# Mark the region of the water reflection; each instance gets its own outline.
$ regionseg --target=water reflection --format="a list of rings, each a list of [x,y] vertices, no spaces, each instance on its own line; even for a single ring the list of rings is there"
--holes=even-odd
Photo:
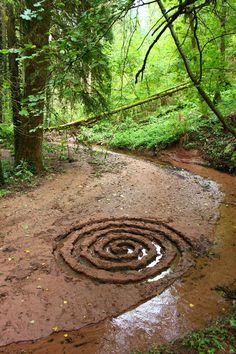
[[[175,337],[177,334],[178,329],[176,325],[178,321],[178,314],[177,307],[178,299],[177,292],[173,286],[164,291],[162,294],[155,297],[145,303],[130,311],[125,313],[118,317],[112,320],[112,324],[115,330],[115,342],[121,344],[127,342],[127,336],[137,335],[139,333],[147,334],[151,336],[160,330],[163,333],[166,340],[171,340],[173,336],[173,328],[175,328]],[[171,329],[169,325],[163,330],[166,322],[170,324],[170,319],[172,324]]]

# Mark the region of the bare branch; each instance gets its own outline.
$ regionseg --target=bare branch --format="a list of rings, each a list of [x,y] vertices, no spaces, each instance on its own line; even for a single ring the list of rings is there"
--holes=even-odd
[[[145,70],[148,58],[152,49],[161,37],[169,27],[169,26],[173,24],[176,19],[185,12],[187,7],[194,4],[198,0],[186,0],[186,1],[180,4],[177,11],[171,16],[166,17],[164,22],[163,23],[164,27],[162,28],[154,40],[149,47],[145,55],[142,66],[138,71],[135,78],[135,82],[137,83],[139,77],[141,74],[143,79],[143,74]],[[202,5],[201,3],[201,8],[205,3],[205,5],[212,1],[210,0],[206,0]],[[200,9],[200,4],[199,6],[195,8]]]
[[[142,2],[141,4],[134,5],[130,8],[133,9],[138,8],[144,6],[149,5],[157,2],[156,1],[156,0],[152,1],[146,3]]]
[[[199,39],[197,35],[198,25],[198,19],[195,8],[193,11],[193,12],[195,24],[194,25],[194,30],[193,34],[197,45],[197,47],[199,54],[199,80],[198,78],[199,83],[201,82],[202,78],[202,61],[202,51],[200,45]]]
[[[227,32],[229,33],[224,33],[220,35],[214,37],[210,39],[203,45],[201,50],[202,52],[202,54],[208,44],[216,40],[225,36],[227,36],[236,35],[236,32]]]

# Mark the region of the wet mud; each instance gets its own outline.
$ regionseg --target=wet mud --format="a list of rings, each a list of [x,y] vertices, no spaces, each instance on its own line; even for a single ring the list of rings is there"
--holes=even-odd
[[[217,286],[230,284],[235,277],[236,260],[235,225],[235,181],[234,177],[203,167],[179,161],[171,156],[167,159],[177,167],[159,166],[157,159],[149,156],[151,162],[116,154],[108,154],[105,161],[102,153],[92,157],[83,151],[79,161],[66,168],[65,174],[54,177],[35,190],[1,201],[1,255],[0,296],[1,308],[0,327],[2,335],[0,353],[121,353],[128,353],[133,349],[145,350],[150,344],[170,341],[204,325],[229,308],[230,304],[213,289]]]

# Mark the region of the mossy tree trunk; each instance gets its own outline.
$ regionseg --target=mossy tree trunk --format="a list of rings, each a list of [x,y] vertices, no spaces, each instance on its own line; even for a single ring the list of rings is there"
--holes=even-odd
[[[11,99],[12,117],[14,129],[14,148],[16,152],[19,145],[19,136],[18,132],[19,132],[21,122],[19,113],[21,109],[21,97],[20,84],[19,63],[17,60],[17,53],[9,53],[8,60],[9,58],[9,73],[11,93]],[[7,34],[8,48],[17,48],[19,45],[18,40],[16,34],[16,23],[15,14],[14,10],[13,5],[9,4],[7,7]]]
[[[24,79],[23,101],[22,110],[28,113],[20,116],[20,126],[17,131],[18,145],[15,154],[15,163],[19,164],[22,160],[27,162],[34,170],[37,173],[41,171],[43,167],[42,154],[43,128],[42,128],[44,116],[45,102],[45,92],[48,75],[48,59],[45,52],[45,48],[49,42],[49,34],[51,15],[53,0],[47,0],[42,3],[42,11],[39,18],[33,18],[29,21],[23,20],[23,43],[31,44],[31,48],[26,51],[25,55],[31,58],[24,61],[24,71],[23,75]],[[34,11],[35,9],[34,5],[36,1],[32,0],[25,0],[26,8]],[[31,105],[32,97],[35,104],[32,109]]]
[[[3,121],[3,92],[4,74],[4,58],[3,54],[0,53],[0,123],[4,122]],[[4,37],[3,31],[4,33],[3,26],[4,21],[3,14],[3,9],[1,5],[0,6],[0,50],[3,49]]]

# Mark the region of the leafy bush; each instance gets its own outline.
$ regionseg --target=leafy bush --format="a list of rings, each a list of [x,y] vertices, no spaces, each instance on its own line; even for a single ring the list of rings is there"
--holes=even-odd
[[[189,134],[189,140],[185,147],[188,148],[197,148],[201,150],[204,158],[208,161],[212,167],[225,171],[229,171],[233,173],[236,169],[236,158],[235,160],[236,143],[235,138],[229,133],[225,131],[219,122],[215,117],[211,117],[207,119],[200,119],[197,125],[190,128],[188,132]]]
[[[4,124],[0,124],[0,143],[7,144],[13,144],[13,140],[14,136],[13,131],[13,126],[11,125]]]
[[[123,121],[110,120],[106,119],[96,124],[91,128],[83,128],[78,139],[79,142],[88,143],[99,143],[114,147],[124,147],[129,149],[142,148],[148,148],[150,149],[158,147],[163,148],[179,140],[182,135],[187,132],[188,124],[185,120],[179,120],[175,112],[158,119],[153,113],[150,117],[146,117],[145,122],[139,123],[130,117],[126,117]]]

